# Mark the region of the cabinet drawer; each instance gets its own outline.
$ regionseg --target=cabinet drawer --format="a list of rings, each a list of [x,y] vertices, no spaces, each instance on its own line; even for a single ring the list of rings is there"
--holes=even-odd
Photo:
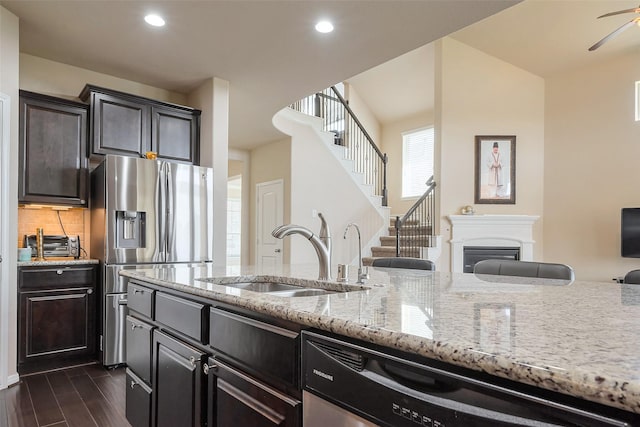
[[[152,336],[153,326],[143,321],[132,316],[127,316],[126,323],[126,362],[128,367],[142,380],[148,384],[151,384],[151,364]]]
[[[137,312],[152,319],[153,299],[155,291],[146,287],[139,285],[135,283],[129,282],[128,287],[127,305],[129,309]]]
[[[132,427],[150,427],[150,422],[152,398],[152,390],[127,367],[126,374],[126,417]]]
[[[298,389],[299,333],[233,313],[211,307],[210,320],[210,346],[239,363],[246,369],[251,371],[253,375],[264,377],[267,381],[276,378]]]
[[[207,337],[206,330],[208,313],[205,305],[161,292],[156,293],[155,310],[155,320],[180,333],[196,340],[207,345]]]
[[[301,426],[301,410],[302,406],[300,401],[278,391],[267,385],[224,363],[217,359],[209,359],[209,365],[213,366],[208,375],[209,398],[208,421],[208,426],[263,426],[296,427]]]
[[[43,268],[23,267],[19,269],[19,279],[20,289],[56,288],[59,287],[74,287],[85,286],[90,287],[94,286],[95,270],[94,266],[79,267],[61,266],[53,266]]]

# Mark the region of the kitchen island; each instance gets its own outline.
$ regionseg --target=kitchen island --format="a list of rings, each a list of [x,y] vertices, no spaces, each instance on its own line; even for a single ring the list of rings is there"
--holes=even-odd
[[[467,274],[372,268],[364,290],[316,296],[287,298],[244,290],[219,283],[252,280],[257,273],[248,268],[242,271],[238,278],[224,279],[226,272],[209,267],[196,268],[154,269],[130,271],[123,270],[120,274],[140,282],[216,301],[297,324],[304,328],[313,328],[356,339],[544,389],[640,414],[640,286],[578,281],[568,284],[548,280],[479,276]],[[280,278],[314,279],[318,273],[315,266],[286,266],[284,270],[272,276],[261,277],[265,281],[276,281]]]

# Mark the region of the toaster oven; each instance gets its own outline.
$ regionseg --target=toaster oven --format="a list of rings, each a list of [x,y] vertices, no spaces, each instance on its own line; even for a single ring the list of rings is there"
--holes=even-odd
[[[80,241],[79,236],[53,235],[43,235],[43,241],[44,257],[69,257],[80,258]],[[31,256],[36,258],[37,252],[37,242],[36,235],[25,235],[23,243],[25,247],[31,248]]]

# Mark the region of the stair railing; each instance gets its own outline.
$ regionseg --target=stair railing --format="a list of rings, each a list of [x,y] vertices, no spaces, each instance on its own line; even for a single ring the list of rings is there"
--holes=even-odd
[[[435,192],[436,184],[432,175],[426,183],[427,187],[425,192],[407,212],[403,217],[396,216],[395,222],[396,244],[396,257],[405,257],[422,258],[422,248],[428,247],[432,247],[435,237],[434,225],[435,211]]]
[[[294,110],[318,117],[323,118],[323,130],[334,133],[334,144],[344,146],[347,159],[353,160],[355,172],[363,173],[365,184],[372,185],[375,194],[382,197],[382,206],[388,206],[387,174],[388,157],[386,153],[382,153],[349,106],[348,103],[334,86],[333,86],[295,103],[290,106]]]

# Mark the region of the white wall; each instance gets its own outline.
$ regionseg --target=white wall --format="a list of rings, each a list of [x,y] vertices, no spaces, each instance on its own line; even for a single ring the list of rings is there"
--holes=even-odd
[[[443,38],[436,46],[436,115],[436,143],[440,164],[436,166],[438,177],[441,219],[440,230],[444,244],[440,269],[450,271],[450,225],[445,216],[459,213],[462,206],[473,205],[478,214],[526,214],[543,216],[544,134],[544,80],[541,78],[450,38]],[[475,135],[516,135],[516,205],[474,205],[474,139]],[[534,227],[534,259],[541,260],[543,251],[543,222],[542,217]],[[564,261],[545,256],[545,260]]]
[[[544,246],[544,258],[562,260],[573,266],[578,279],[610,281],[632,269],[640,268],[640,259],[624,258],[620,257],[620,208],[640,206],[640,193],[637,186],[640,181],[640,122],[634,122],[634,82],[640,79],[640,59],[635,51],[597,66],[565,73],[548,79],[546,83],[545,145]]]
[[[382,139],[382,128],[378,119],[361,97],[352,84],[345,83],[345,98],[348,102],[349,106],[374,142],[380,147]]]
[[[20,57],[20,89],[41,93],[68,99],[76,99],[86,84],[92,84],[98,86],[159,100],[183,105],[187,103],[186,95],[108,75],[30,55],[21,52]]]
[[[2,272],[0,279],[0,347],[0,389],[18,380],[17,369],[17,304],[16,300],[17,290],[17,253],[15,243],[17,239],[17,224],[18,150],[18,122],[19,112],[18,101],[19,79],[19,22],[16,16],[0,6],[0,92],[8,96],[11,102],[10,119],[9,128],[9,144],[2,147],[0,168],[2,187],[2,200],[0,204],[3,210],[0,234],[0,252],[3,258],[0,268]]]
[[[332,143],[332,134],[318,131],[319,127],[309,123],[313,118],[285,109],[286,115],[281,112],[274,117],[274,123],[279,130],[291,136],[291,206],[290,221],[295,224],[307,227],[317,234],[320,228],[320,219],[313,217],[313,210],[323,213],[331,230],[333,251],[332,264],[333,271],[338,263],[351,264],[357,256],[357,239],[355,231],[351,231],[345,240],[343,234],[346,226],[353,221],[360,226],[363,247],[367,245],[385,223],[384,219],[372,206],[371,202],[330,150]],[[291,236],[290,264],[312,264],[318,262],[316,254],[311,244],[300,236]]]

